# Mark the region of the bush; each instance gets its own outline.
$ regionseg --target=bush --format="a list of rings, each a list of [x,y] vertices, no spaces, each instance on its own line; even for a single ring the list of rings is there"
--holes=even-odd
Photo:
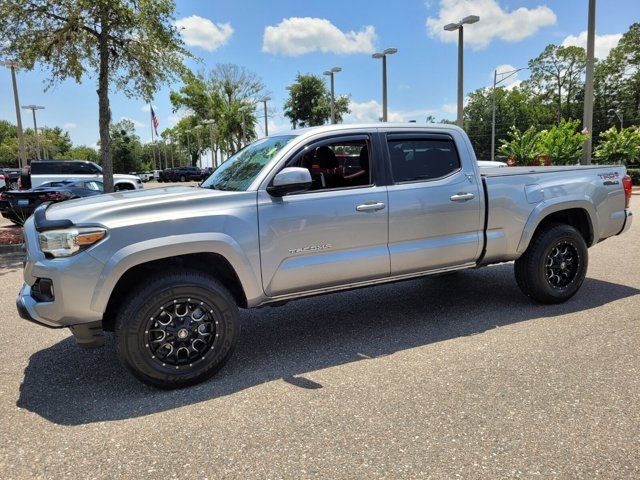
[[[615,126],[599,134],[601,140],[595,151],[595,156],[601,163],[623,163],[627,164],[634,163],[640,155],[640,127],[632,126],[618,131]]]
[[[509,140],[500,140],[502,145],[498,148],[499,153],[514,161],[516,165],[522,165],[527,166],[532,164],[537,158],[539,153],[537,149],[538,140],[540,135],[533,126],[523,132],[515,127],[511,128],[508,133]]]
[[[635,186],[640,186],[640,168],[629,168],[631,169],[627,169],[627,172],[630,176],[632,180],[632,184]]]
[[[566,121],[563,119],[559,125],[555,125],[551,129],[540,132],[538,139],[537,148],[540,155],[548,156],[552,163],[556,165],[575,164],[579,163],[582,152],[582,147],[587,135],[583,134],[579,132],[580,124],[579,120],[570,120]]]

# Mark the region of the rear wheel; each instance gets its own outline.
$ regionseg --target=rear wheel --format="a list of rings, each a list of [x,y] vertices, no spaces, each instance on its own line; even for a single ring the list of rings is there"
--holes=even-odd
[[[568,225],[550,225],[536,233],[525,253],[515,263],[515,276],[519,287],[523,293],[537,302],[549,304],[561,303],[569,299],[579,290],[586,276],[588,264],[588,249],[585,241],[581,234],[573,227]]]
[[[189,271],[182,273],[162,275],[147,286],[132,295],[123,305],[116,319],[117,350],[120,361],[141,381],[160,388],[179,388],[199,383],[213,376],[229,359],[236,345],[240,329],[238,308],[229,292],[215,279],[199,272]]]
[[[180,177],[180,182],[186,182],[187,180],[185,176],[183,175],[181,176]]]

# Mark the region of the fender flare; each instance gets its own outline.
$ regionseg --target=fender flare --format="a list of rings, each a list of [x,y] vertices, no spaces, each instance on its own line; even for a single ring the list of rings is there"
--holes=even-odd
[[[522,254],[527,248],[537,228],[543,220],[551,214],[564,210],[575,209],[581,209],[586,211],[587,215],[593,235],[592,245],[597,243],[599,234],[597,211],[595,206],[589,197],[581,195],[567,197],[555,198],[543,201],[536,206],[529,216],[523,230],[517,249],[517,254]]]
[[[115,287],[124,274],[132,268],[145,263],[187,254],[208,253],[218,254],[226,259],[234,270],[241,284],[248,302],[263,295],[261,283],[251,267],[251,263],[235,240],[231,237],[222,233],[195,233],[171,236],[168,243],[166,238],[160,238],[143,241],[126,246],[118,251],[105,263],[98,280],[91,303],[91,309],[100,312],[105,312],[110,297]]]

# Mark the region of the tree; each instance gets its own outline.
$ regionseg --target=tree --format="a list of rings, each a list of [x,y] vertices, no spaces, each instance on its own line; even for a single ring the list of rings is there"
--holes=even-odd
[[[99,153],[94,149],[90,147],[81,145],[70,148],[70,149],[62,155],[56,157],[56,159],[61,160],[83,160],[95,162],[99,162],[100,158]]]
[[[526,131],[531,125],[538,129],[546,128],[553,125],[555,121],[554,111],[547,105],[541,103],[537,94],[530,89],[522,88],[507,89],[499,86],[496,90],[496,145],[499,145],[501,140],[506,139],[511,129],[515,127],[519,131]],[[469,100],[464,110],[464,127],[474,148],[477,158],[487,160],[491,158],[491,130],[493,103],[493,91],[489,88],[483,88],[469,94]]]
[[[501,145],[498,151],[509,159],[514,161],[516,165],[520,165],[527,166],[532,164],[537,158],[539,154],[538,146],[540,134],[533,126],[522,132],[517,128],[513,126],[508,133],[508,140],[501,140]]]
[[[49,69],[51,73],[49,85],[70,78],[80,83],[84,76],[97,76],[97,86],[101,151],[106,191],[113,191],[113,170],[109,124],[111,117],[109,95],[110,87],[114,86],[129,96],[141,96],[148,102],[161,83],[169,80],[183,70],[182,58],[189,56],[173,24],[174,1],[167,0],[3,0],[0,29],[3,33],[0,45],[0,56],[17,59],[23,67],[31,69],[38,63]]]
[[[600,136],[601,141],[595,149],[595,157],[600,161],[604,163],[619,163],[632,164],[638,161],[640,154],[640,128],[633,126],[620,130],[616,129],[616,127],[612,127],[608,130],[601,133]]]
[[[331,97],[322,78],[318,76],[309,74],[305,75],[298,73],[295,82],[286,88],[289,90],[289,96],[284,105],[284,115],[290,119],[293,128],[321,125],[327,122],[331,116]],[[335,98],[335,112],[336,122],[341,123],[344,115],[350,113],[349,104],[349,97],[343,95]]]
[[[254,73],[242,67],[231,64],[218,64],[210,73],[187,73],[183,78],[184,86],[178,91],[172,91],[170,97],[174,110],[185,109],[191,113],[183,123],[185,130],[191,130],[198,125],[203,125],[205,121],[213,120],[214,130],[214,148],[229,155],[234,153],[247,143],[257,137],[256,130],[257,119],[255,111],[256,103],[267,94],[262,80]],[[199,135],[202,145],[209,146],[211,142],[210,126],[205,124],[206,128],[193,132],[192,135]],[[183,146],[186,142],[186,132],[177,132]]]
[[[142,152],[142,145],[139,138],[135,132],[135,126],[133,122],[127,119],[124,119],[119,122],[111,125],[110,130],[113,166],[114,172],[125,173],[142,170],[141,154]]]
[[[547,156],[555,164],[576,164],[580,159],[582,148],[586,135],[579,132],[581,122],[579,120],[567,121],[563,119],[559,125],[554,125],[551,129],[540,132],[537,147],[540,154]]]
[[[586,54],[583,48],[574,46],[563,47],[551,44],[547,46],[539,56],[529,61],[528,65],[532,75],[526,83],[543,94],[543,98],[551,100],[556,104],[558,123],[563,118],[568,118],[575,114],[573,105],[581,89],[581,82],[586,66]]]

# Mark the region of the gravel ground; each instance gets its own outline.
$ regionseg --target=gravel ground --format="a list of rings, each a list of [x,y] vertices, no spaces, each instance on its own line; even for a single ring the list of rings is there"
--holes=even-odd
[[[136,382],[116,361],[112,338],[105,348],[87,351],[78,348],[66,330],[49,330],[18,319],[13,301],[21,283],[21,258],[0,256],[0,405],[0,478],[26,478],[410,478],[421,477],[444,478],[640,478],[640,221],[630,232],[592,247],[588,278],[579,293],[568,303],[556,306],[532,305],[516,288],[510,264],[444,277],[424,279],[293,302],[283,307],[242,312],[243,336],[234,358],[218,376],[205,384],[179,391],[158,391]],[[634,195],[632,207],[640,213],[640,197]]]

